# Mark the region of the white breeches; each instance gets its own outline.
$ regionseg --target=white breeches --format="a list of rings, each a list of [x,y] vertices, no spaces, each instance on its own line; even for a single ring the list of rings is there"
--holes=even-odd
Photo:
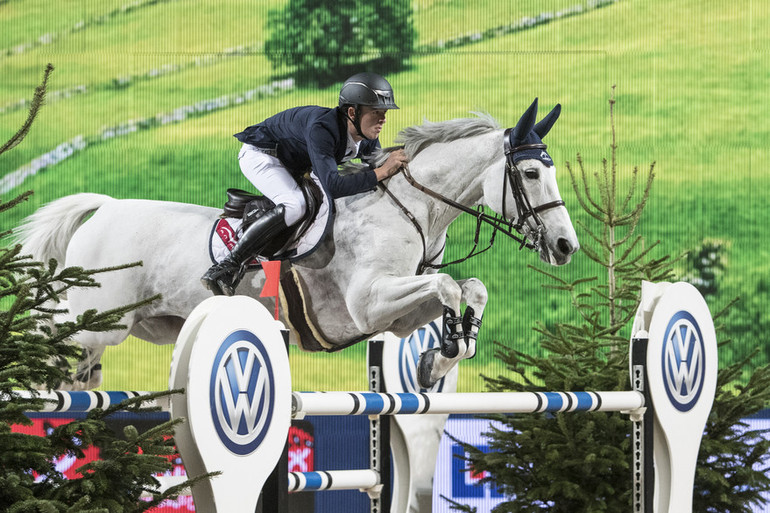
[[[250,144],[244,144],[238,155],[239,164],[243,174],[262,194],[269,198],[276,204],[283,204],[285,209],[285,222],[287,226],[294,225],[302,218],[306,211],[306,205],[303,193],[294,179],[278,158],[272,156],[262,152]]]

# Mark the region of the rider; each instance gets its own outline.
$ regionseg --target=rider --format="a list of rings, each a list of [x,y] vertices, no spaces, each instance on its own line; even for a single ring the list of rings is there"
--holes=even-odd
[[[354,158],[367,157],[380,148],[378,136],[386,120],[386,110],[396,109],[392,87],[384,77],[366,71],[347,78],[340,91],[338,107],[330,108],[315,106],[296,107],[279,113],[234,135],[243,145],[238,156],[241,171],[254,186],[274,203],[275,207],[259,218],[247,228],[229,254],[222,262],[212,266],[201,278],[202,285],[219,295],[233,295],[242,275],[240,271],[242,265],[262,250],[272,237],[300,221],[306,212],[305,199],[296,180],[311,169],[318,178],[328,197],[334,199],[374,189],[378,182],[395,174],[408,162],[403,150],[393,151],[382,165],[376,168],[371,165],[357,173],[342,175],[338,172],[338,165]]]

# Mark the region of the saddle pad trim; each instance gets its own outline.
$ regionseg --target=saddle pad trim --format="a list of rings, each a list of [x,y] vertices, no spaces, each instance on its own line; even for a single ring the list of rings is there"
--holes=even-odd
[[[318,332],[308,318],[305,305],[306,301],[295,269],[291,266],[286,273],[282,273],[280,284],[280,292],[281,300],[286,310],[286,320],[292,330],[298,334],[298,346],[302,349],[309,352],[327,351],[333,347]]]
[[[217,218],[212,227],[208,245],[210,260],[215,264],[221,262],[229,253],[235,245],[238,240],[237,232],[240,226],[241,220],[236,218]],[[259,258],[255,258],[250,261],[247,267],[248,270],[261,269]]]
[[[286,312],[285,319],[290,329],[298,335],[298,347],[304,351],[313,352],[335,352],[367,339],[369,335],[337,345],[328,342],[313,323],[308,314],[307,305],[303,288],[299,276],[294,267],[290,267],[286,272],[282,273],[280,284],[280,298]]]

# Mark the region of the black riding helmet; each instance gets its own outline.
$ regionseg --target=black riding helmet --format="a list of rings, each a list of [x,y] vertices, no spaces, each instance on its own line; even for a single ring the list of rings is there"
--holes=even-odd
[[[364,72],[353,75],[344,82],[339,94],[339,107],[353,124],[359,136],[368,139],[361,131],[360,124],[360,110],[363,105],[379,109],[400,109],[395,103],[392,87],[386,79],[378,74],[370,72]],[[350,119],[347,113],[348,106],[353,106],[355,110],[355,120]]]

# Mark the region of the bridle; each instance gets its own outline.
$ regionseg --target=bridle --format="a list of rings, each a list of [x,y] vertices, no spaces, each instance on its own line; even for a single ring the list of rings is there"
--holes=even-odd
[[[546,231],[546,227],[538,214],[547,210],[566,205],[561,199],[546,203],[533,208],[524,190],[521,171],[516,164],[514,156],[517,152],[538,149],[545,153],[547,147],[544,143],[524,144],[512,147],[511,142],[511,129],[506,129],[504,136],[504,150],[506,157],[506,178],[503,185],[502,209],[504,217],[506,210],[507,186],[510,185],[516,205],[517,213],[515,221],[511,226],[526,239],[532,239],[531,243],[522,242],[522,246],[538,251],[542,249],[543,238]],[[529,229],[526,233],[522,231],[529,217],[533,222],[528,225]]]
[[[446,244],[432,257],[428,257],[426,240],[423,230],[414,216],[387,188],[381,181],[379,185],[389,196],[413,224],[421,238],[423,247],[423,257],[418,267],[417,274],[421,274],[427,269],[439,269],[465,261],[488,250],[493,246],[496,234],[500,232],[518,242],[520,251],[524,247],[537,252],[544,250],[543,242],[546,228],[538,213],[565,205],[564,201],[560,199],[534,207],[533,208],[524,190],[521,171],[516,164],[514,156],[517,152],[536,149],[544,150],[548,147],[542,143],[511,146],[511,129],[506,129],[504,135],[504,150],[506,157],[506,163],[502,191],[502,216],[485,214],[481,205],[475,209],[461,204],[417,182],[411,174],[407,165],[402,168],[403,175],[409,184],[426,194],[450,206],[475,217],[477,221],[473,247],[465,257],[446,263],[437,264],[431,263],[443,253]],[[493,233],[486,248],[477,251],[482,223],[493,227]],[[509,220],[505,217],[507,192],[509,186],[516,205],[517,213],[515,218]]]

